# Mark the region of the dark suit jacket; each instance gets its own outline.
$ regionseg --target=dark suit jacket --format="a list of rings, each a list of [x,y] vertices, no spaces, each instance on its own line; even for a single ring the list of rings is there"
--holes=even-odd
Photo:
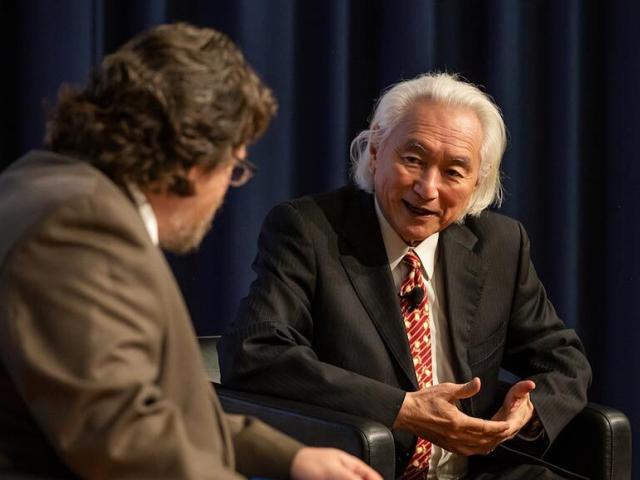
[[[407,391],[418,389],[399,305],[371,194],[349,187],[328,194],[291,201],[275,207],[266,218],[259,241],[259,251],[253,267],[257,275],[233,325],[223,337],[219,348],[222,382],[233,387],[287,397],[374,419],[391,428]],[[482,391],[462,406],[469,415],[488,418],[493,415],[503,400],[503,393],[498,390],[499,367],[535,381],[537,387],[531,397],[550,441],[585,404],[591,371],[577,335],[562,324],[546,296],[529,258],[529,241],[521,224],[498,214],[487,212],[441,231],[439,247],[446,293],[446,309],[454,353],[453,364],[457,382],[466,382],[476,376],[482,380]],[[414,438],[400,432],[394,432],[400,457],[407,459]]]
[[[287,477],[291,461],[300,445],[258,421],[224,414],[209,382],[183,299],[160,250],[151,241],[137,210],[122,190],[89,164],[65,156],[44,152],[32,152],[0,175],[0,425],[0,471],[43,471],[50,475],[72,472],[84,478],[125,479],[241,479],[236,469],[248,475]]]

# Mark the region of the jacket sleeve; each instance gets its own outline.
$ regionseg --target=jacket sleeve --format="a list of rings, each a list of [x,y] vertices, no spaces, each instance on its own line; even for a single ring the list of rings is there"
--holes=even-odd
[[[0,299],[3,309],[0,324],[0,348],[3,364],[35,423],[70,470],[85,479],[239,479],[221,453],[195,445],[187,431],[183,409],[164,393],[157,380],[162,375],[163,345],[166,333],[162,300],[157,294],[158,263],[162,254],[142,234],[122,221],[122,212],[87,198],[78,198],[54,211],[11,251],[2,267],[0,281]]]
[[[256,477],[276,479],[285,479],[290,477],[291,465],[296,454],[303,445],[290,437],[274,429],[262,422],[254,418],[238,415],[226,414],[226,422],[230,427],[236,460],[236,470],[247,477]]]
[[[314,348],[314,331],[323,318],[314,314],[318,302],[323,301],[317,297],[318,282],[327,280],[318,275],[318,258],[315,241],[322,242],[309,232],[310,219],[304,218],[296,206],[289,203],[274,208],[267,217],[259,238],[258,254],[253,266],[257,276],[247,297],[242,300],[236,320],[221,339],[219,350],[222,382],[234,388],[254,391],[310,403],[376,420],[391,428],[404,399],[405,391],[323,361]]]
[[[550,302],[530,260],[530,244],[524,228],[519,224],[521,243],[518,262],[517,284],[515,290],[504,358],[503,367],[519,376],[533,380],[536,384],[536,388],[532,393],[531,398],[548,439],[551,443],[568,422],[585,406],[587,401],[586,392],[591,380],[591,369],[585,355],[583,347],[574,330],[567,328],[559,318]]]

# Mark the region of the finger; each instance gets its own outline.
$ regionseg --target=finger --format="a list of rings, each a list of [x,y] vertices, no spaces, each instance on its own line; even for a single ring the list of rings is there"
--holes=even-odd
[[[530,380],[524,380],[512,385],[505,398],[502,409],[504,414],[515,409],[528,399],[530,392],[535,389],[535,383]]]
[[[435,439],[431,442],[448,451],[463,455],[485,454],[487,452],[496,448],[506,437],[503,436],[499,438],[489,438],[485,436],[481,436],[476,438],[459,438],[441,437],[436,440]]]
[[[487,455],[493,452],[495,450],[492,448],[485,447],[469,446],[465,446],[460,449],[464,452],[463,454],[467,456],[476,455]]]
[[[383,480],[382,476],[377,472],[371,468],[369,468],[366,472],[362,473],[359,473],[362,479],[367,480]]]
[[[469,398],[477,394],[480,390],[481,386],[481,382],[478,377],[474,377],[471,381],[461,385],[455,385],[459,388],[454,389],[451,396],[452,399],[462,399]]]
[[[361,480],[361,477],[356,473],[343,466],[342,467],[332,472],[328,472],[329,474],[329,478],[334,478],[340,480]]]
[[[467,456],[483,454],[485,449],[480,449],[479,447],[470,445],[458,445],[450,447],[448,450],[453,452],[459,455]]]
[[[510,392],[517,398],[521,398],[525,396],[535,389],[536,386],[534,382],[530,380],[523,380],[525,381],[520,381],[515,384],[511,387]]]
[[[487,420],[469,416],[461,412],[460,411],[457,419],[457,430],[476,435],[485,436],[502,435],[510,428],[509,422],[502,420]]]
[[[513,431],[513,428],[509,427],[501,430],[487,433],[477,430],[471,431],[466,431],[456,434],[450,434],[448,440],[476,446],[485,446],[491,444],[497,444],[503,442],[510,436]]]
[[[358,458],[345,453],[341,459],[344,465],[348,468],[360,478],[367,480],[382,480],[382,477],[372,468],[364,462]]]
[[[465,455],[488,455],[494,452],[499,445],[499,443],[489,443],[482,445],[468,444],[460,445],[458,448],[459,452],[461,452]]]
[[[360,478],[366,480],[383,480],[380,474],[367,465],[363,463],[358,463],[353,466],[352,471]]]

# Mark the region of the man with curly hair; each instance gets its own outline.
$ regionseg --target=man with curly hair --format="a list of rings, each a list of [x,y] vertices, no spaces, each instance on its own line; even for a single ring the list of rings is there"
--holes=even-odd
[[[263,134],[276,110],[276,101],[229,39],[215,30],[181,24],[156,27],[130,41],[96,67],[85,89],[63,88],[47,125],[46,151],[32,151],[0,175],[0,334],[0,472],[47,474],[47,478],[166,479],[228,479],[254,475],[301,478],[380,478],[360,461],[338,450],[306,448],[256,420],[224,414],[205,373],[190,319],[177,285],[157,245],[179,254],[195,249],[202,240],[229,186],[242,186],[254,170],[246,158],[246,146]]]

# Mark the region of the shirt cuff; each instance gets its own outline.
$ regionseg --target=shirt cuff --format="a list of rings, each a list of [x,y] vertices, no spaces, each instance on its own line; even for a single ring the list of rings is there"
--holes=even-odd
[[[519,439],[530,442],[536,441],[542,438],[545,433],[544,428],[534,409],[532,417],[528,423],[523,427],[520,430],[517,435]]]

